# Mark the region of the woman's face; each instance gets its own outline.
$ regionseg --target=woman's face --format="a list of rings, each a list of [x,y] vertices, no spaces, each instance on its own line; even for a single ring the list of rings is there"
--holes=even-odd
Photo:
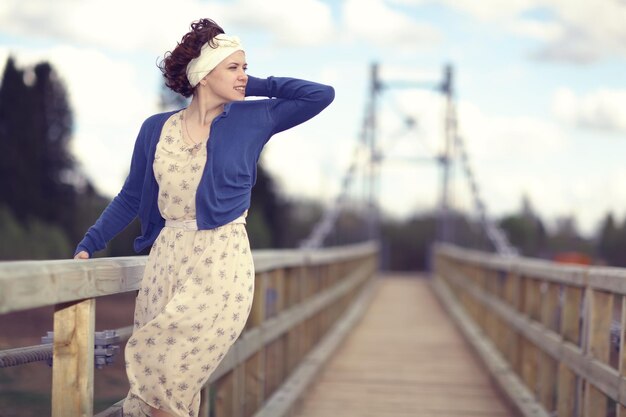
[[[246,73],[247,65],[245,58],[245,53],[242,51],[237,51],[226,58],[211,71],[206,77],[208,90],[225,103],[233,101],[239,101],[245,99],[245,91],[248,78]]]

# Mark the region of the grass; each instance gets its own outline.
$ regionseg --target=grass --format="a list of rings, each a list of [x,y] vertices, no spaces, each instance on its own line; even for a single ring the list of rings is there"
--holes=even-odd
[[[50,405],[51,399],[49,394],[45,394],[20,391],[3,391],[0,394],[0,417],[38,417],[50,415],[51,411]]]
[[[51,398],[49,394],[43,394],[30,392],[16,391],[6,391],[2,390],[0,393],[0,417],[34,417],[49,416],[51,413]],[[104,410],[117,402],[122,398],[112,397],[110,398],[100,398],[94,399],[94,414]]]

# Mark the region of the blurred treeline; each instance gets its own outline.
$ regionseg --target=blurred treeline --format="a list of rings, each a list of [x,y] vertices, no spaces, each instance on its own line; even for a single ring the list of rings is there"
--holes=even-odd
[[[0,260],[71,258],[76,245],[109,202],[109,198],[99,194],[69,151],[73,128],[73,113],[63,81],[49,63],[43,62],[28,68],[19,68],[9,56],[0,83]],[[595,240],[585,239],[579,236],[574,219],[563,219],[549,230],[532,208],[529,201],[524,199],[519,211],[500,220],[500,224],[512,242],[524,255],[551,259],[563,252],[575,252],[585,254],[597,262],[626,267],[626,219],[618,220],[608,213]],[[253,249],[297,247],[308,235],[324,210],[320,203],[306,200],[290,201],[281,195],[275,182],[260,163],[248,218],[248,230]],[[381,216],[382,268],[394,270],[428,270],[429,249],[436,238],[437,218],[435,212],[417,214],[410,219],[396,220]],[[355,203],[341,214],[332,234],[326,240],[327,246],[361,241],[367,238],[365,216]],[[492,250],[479,224],[460,213],[452,213],[451,217],[454,233],[454,243],[482,250]],[[124,256],[135,255],[131,244],[140,231],[136,220],[96,256]],[[184,106],[185,102],[163,92],[161,99],[162,109]]]
[[[68,149],[72,132],[73,118],[65,87],[51,66],[45,62],[26,69],[18,69],[10,56],[6,63],[0,87],[0,252],[3,259],[33,259],[60,258],[70,256],[72,243],[80,233],[79,228],[85,224],[87,208],[99,202],[91,184],[77,169]]]

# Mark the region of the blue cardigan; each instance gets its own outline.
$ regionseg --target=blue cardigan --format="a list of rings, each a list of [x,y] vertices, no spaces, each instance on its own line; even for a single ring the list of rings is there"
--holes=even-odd
[[[212,122],[210,138],[207,142],[207,160],[196,194],[196,222],[199,230],[212,229],[228,223],[240,216],[250,207],[251,190],[256,180],[256,167],[261,151],[272,135],[297,125],[315,116],[334,100],[334,91],[332,87],[307,81],[290,78],[272,77],[261,79],[249,75],[246,96],[261,96],[269,99],[238,101],[227,103],[222,114],[218,115]],[[109,241],[126,227],[138,216],[141,224],[141,235],[134,240],[134,251],[140,252],[154,242],[165,222],[157,206],[158,186],[153,173],[153,163],[157,144],[164,124],[175,111],[153,115],[145,120],[141,127],[134,147],[129,174],[119,194],[114,198],[78,245],[75,252],[86,251],[91,257],[95,251],[104,249]]]

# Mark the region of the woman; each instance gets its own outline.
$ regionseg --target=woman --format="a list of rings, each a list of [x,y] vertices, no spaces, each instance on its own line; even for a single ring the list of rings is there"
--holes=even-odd
[[[153,115],[142,124],[134,149],[129,175],[122,189],[87,233],[76,249],[75,259],[87,259],[138,216],[141,222],[141,234],[133,244],[137,252],[152,245],[136,301],[134,331],[126,346],[125,356],[130,392],[124,404],[124,416],[198,416],[201,389],[241,332],[249,315],[254,291],[254,269],[245,227],[245,219],[256,177],[256,165],[262,148],[272,135],[306,121],[328,106],[335,96],[332,87],[297,79],[272,77],[261,79],[246,75],[245,53],[238,38],[225,35],[221,27],[208,18],[191,23],[191,29],[172,52],[167,54],[160,67],[170,88],[186,97],[193,96],[189,106],[182,110]],[[244,101],[244,96],[262,96],[270,99]]]

